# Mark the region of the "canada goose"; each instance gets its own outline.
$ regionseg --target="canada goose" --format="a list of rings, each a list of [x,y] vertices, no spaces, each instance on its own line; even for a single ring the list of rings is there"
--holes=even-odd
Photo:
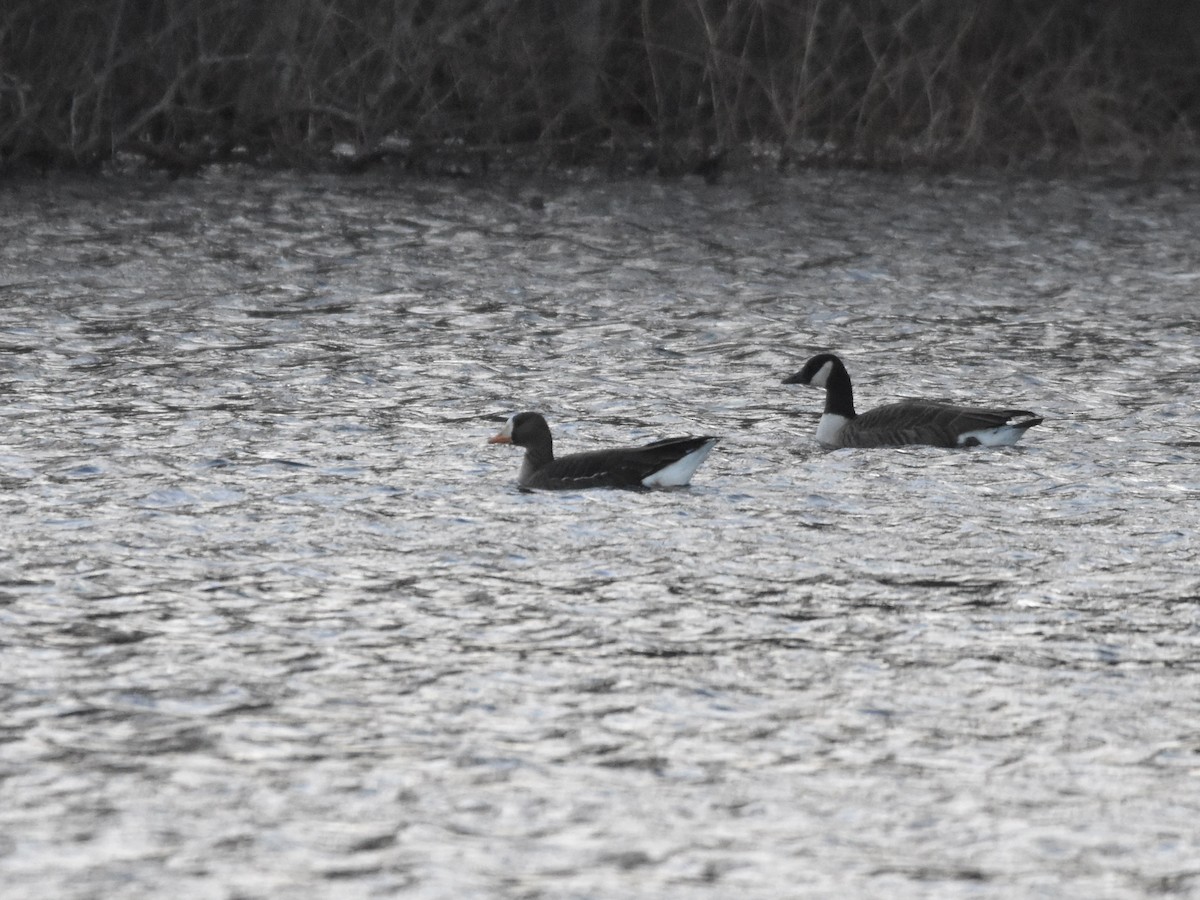
[[[501,431],[490,439],[488,443],[506,443],[525,448],[524,460],[518,476],[518,485],[524,489],[577,489],[597,487],[624,488],[681,486],[686,484],[720,438],[711,436],[683,437],[663,439],[640,447],[598,450],[554,457],[552,435],[544,417],[537,412],[522,412],[510,417]]]
[[[1043,418],[1026,410],[964,407],[931,401],[909,400],[881,406],[859,415],[855,411],[850,377],[842,361],[835,354],[823,353],[810,359],[800,371],[784,380],[783,384],[803,384],[826,388],[826,403],[817,430],[817,442],[828,448],[856,447],[862,448],[928,445],[943,447],[999,446],[1015,444],[1027,429],[1042,422]]]

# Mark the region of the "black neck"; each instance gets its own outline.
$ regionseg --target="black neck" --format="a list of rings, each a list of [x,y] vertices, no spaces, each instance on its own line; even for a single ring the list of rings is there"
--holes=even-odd
[[[838,415],[848,419],[856,418],[851,380],[844,366],[839,362],[834,365],[826,381],[826,399],[824,413]]]
[[[553,461],[553,455],[552,440],[548,436],[545,442],[539,442],[535,445],[528,445],[525,449],[525,455],[527,464],[534,469],[538,469],[548,464]]]
[[[526,452],[526,463],[533,469],[537,469],[550,463],[554,460],[552,434],[547,424],[543,418],[538,416],[518,425],[517,431],[517,439]]]

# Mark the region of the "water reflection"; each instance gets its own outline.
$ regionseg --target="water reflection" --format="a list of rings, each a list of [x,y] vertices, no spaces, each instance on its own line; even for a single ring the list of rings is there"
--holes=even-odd
[[[0,554],[0,616],[6,637],[0,756],[6,775],[2,858],[14,891],[41,896],[414,893],[424,896],[692,896],[701,891],[775,898],[783,884],[809,895],[1134,896],[1195,880],[1196,597],[1200,332],[1194,312],[1196,194],[1186,182],[1157,186],[818,173],[788,181],[607,183],[542,179],[543,210],[522,203],[526,183],[402,183],[229,173],[195,181],[50,182],[8,186],[0,247],[4,542]],[[1048,417],[1019,447],[996,451],[819,452],[812,439],[820,404],[777,382],[826,347],[851,361],[862,408],[906,395],[986,402],[1005,396]],[[540,408],[574,450],[695,431],[725,435],[688,491],[526,495],[513,488],[514,460],[483,445],[506,414]]]

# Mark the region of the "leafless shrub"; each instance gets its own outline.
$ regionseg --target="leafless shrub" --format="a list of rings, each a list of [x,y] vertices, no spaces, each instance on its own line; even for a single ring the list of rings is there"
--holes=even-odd
[[[412,166],[438,166],[448,158],[488,159],[507,152],[543,162],[640,164],[684,172],[753,147],[771,148],[782,162],[826,161],[867,165],[1019,163],[1030,160],[1131,161],[1195,154],[1200,65],[1200,6],[1186,0],[1139,4],[1098,0],[417,0],[91,0],[11,0],[0,6],[0,165],[93,166],[132,152],[179,172],[223,158],[289,164],[359,166],[390,157]]]

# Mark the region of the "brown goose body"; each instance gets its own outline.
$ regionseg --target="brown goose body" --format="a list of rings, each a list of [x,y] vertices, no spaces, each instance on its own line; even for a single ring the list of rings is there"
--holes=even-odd
[[[944,447],[1001,446],[1015,444],[1029,428],[1041,423],[1043,418],[1026,410],[1005,408],[967,407],[931,401],[909,400],[881,406],[859,415],[855,412],[850,378],[842,361],[835,354],[823,353],[811,358],[800,371],[784,380],[785,384],[805,384],[826,389],[826,403],[817,431],[817,441],[827,448],[857,447],[866,448],[924,445]]]
[[[685,485],[719,439],[712,436],[690,436],[664,439],[637,447],[596,450],[554,457],[552,434],[544,418],[537,412],[522,412],[510,418],[500,433],[489,439],[489,443],[508,443],[524,448],[526,452],[518,478],[518,485],[524,489],[556,489],[668,487]]]

